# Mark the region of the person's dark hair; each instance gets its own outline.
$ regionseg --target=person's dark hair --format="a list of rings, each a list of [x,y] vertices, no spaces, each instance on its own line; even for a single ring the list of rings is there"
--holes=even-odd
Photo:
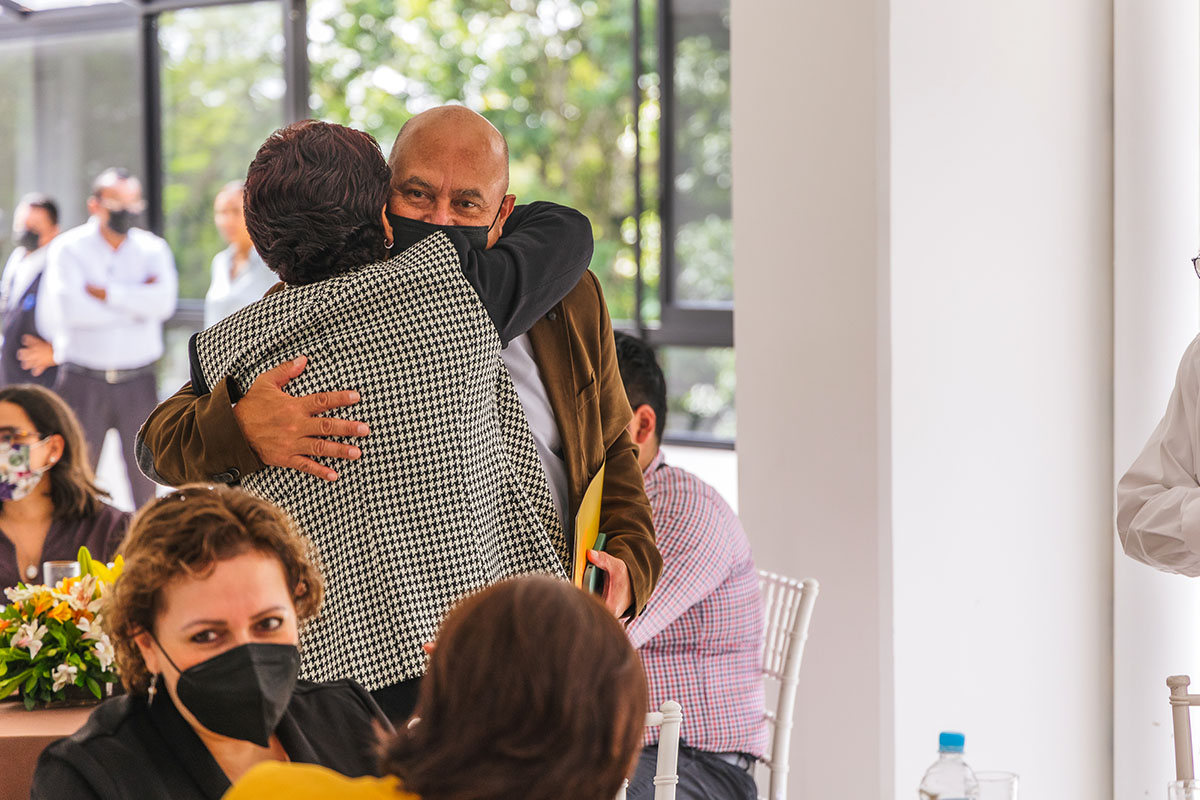
[[[656,415],[656,438],[661,442],[667,416],[667,397],[665,377],[650,346],[639,338],[615,330],[614,335],[617,357],[621,378],[631,407],[635,409],[644,404],[649,405]]]
[[[80,424],[72,409],[54,392],[34,384],[16,384],[0,389],[0,402],[7,402],[19,406],[29,418],[40,439],[57,433],[64,441],[62,456],[50,467],[46,475],[50,483],[54,519],[71,520],[91,517],[100,511],[103,497],[108,495],[97,486]]]
[[[253,245],[269,267],[287,284],[309,284],[382,259],[386,252],[382,213],[389,197],[390,173],[376,140],[368,134],[339,125],[313,120],[303,120],[275,131],[260,148],[248,170],[244,192],[245,220]]]
[[[610,800],[631,770],[640,746],[648,700],[643,667],[620,624],[597,599],[584,593],[570,583],[545,576],[526,576],[502,582],[464,600],[449,613],[438,635],[414,714],[420,721],[400,730],[385,746],[383,771],[398,776],[404,789],[426,800],[561,800]]]
[[[52,198],[45,194],[39,193],[31,193],[26,195],[21,199],[20,203],[31,208],[39,208],[45,211],[54,225],[58,225],[59,214],[58,205]]]
[[[293,593],[298,622],[302,623],[318,612],[323,594],[322,576],[309,558],[308,545],[278,508],[241,490],[219,485],[191,484],[150,502],[135,515],[120,549],[125,564],[104,612],[112,630],[116,659],[123,684],[131,692],[146,693],[151,677],[134,640],[142,631],[152,631],[162,604],[162,590],[181,574],[200,578],[212,572],[217,563],[253,550],[278,557]]]
[[[92,184],[91,193],[93,197],[100,198],[103,189],[107,188],[120,181],[127,180],[137,180],[129,169],[121,167],[109,167],[102,171],[95,179]]]

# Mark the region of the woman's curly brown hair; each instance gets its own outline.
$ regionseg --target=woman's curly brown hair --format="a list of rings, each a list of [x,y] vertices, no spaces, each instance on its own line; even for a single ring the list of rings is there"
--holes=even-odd
[[[400,778],[403,788],[425,800],[562,800],[610,800],[632,768],[641,744],[648,701],[643,666],[620,624],[600,602],[567,582],[544,576],[527,576],[504,581],[468,598],[449,613],[437,637],[414,715],[419,721],[401,729],[385,747],[383,770]]]
[[[116,659],[123,683],[130,692],[145,693],[151,678],[133,638],[144,631],[153,631],[161,605],[163,589],[178,576],[205,577],[218,563],[251,550],[278,556],[293,594],[298,623],[316,615],[324,593],[321,575],[311,561],[307,544],[280,510],[269,503],[235,488],[194,483],[148,503],[135,515],[120,550],[126,563],[105,611],[116,652]]]
[[[368,134],[339,125],[305,119],[275,131],[259,149],[247,172],[244,194],[245,221],[254,246],[269,267],[287,284],[300,285],[323,280],[384,258],[386,251],[382,213],[390,194],[390,173],[376,140]]]

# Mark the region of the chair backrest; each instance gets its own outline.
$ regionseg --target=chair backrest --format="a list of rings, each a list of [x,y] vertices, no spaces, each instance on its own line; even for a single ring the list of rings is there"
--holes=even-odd
[[[660,711],[647,713],[645,727],[660,727],[657,759],[654,780],[654,800],[675,800],[678,781],[678,755],[682,713],[679,703],[669,700],[660,705]],[[616,800],[626,800],[627,780],[618,793]]]
[[[760,570],[760,588],[763,594],[765,619],[765,638],[762,669],[765,682],[776,683],[777,697],[775,708],[767,710],[766,717],[771,733],[769,751],[760,761],[769,769],[769,800],[786,800],[789,765],[789,752],[798,677],[814,605],[820,585],[815,579],[793,579]]]
[[[1170,704],[1172,708],[1176,771],[1176,780],[1190,780],[1194,778],[1194,771],[1190,719],[1190,706],[1200,705],[1200,695],[1188,694],[1187,690],[1191,679],[1185,675],[1169,676],[1166,681],[1170,691]]]

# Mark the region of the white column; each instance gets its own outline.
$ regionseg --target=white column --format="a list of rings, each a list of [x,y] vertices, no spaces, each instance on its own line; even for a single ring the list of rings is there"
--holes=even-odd
[[[732,0],[733,214],[735,231],[740,513],[761,565],[789,575],[816,577],[822,584],[800,681],[791,767],[793,798],[891,797],[891,746],[890,573],[887,524],[887,329],[881,259],[886,250],[886,5],[875,0]]]
[[[1200,33],[1197,4],[1163,0],[1115,0],[1115,63],[1114,482],[1127,469],[1163,413],[1180,356],[1197,329],[1200,313],[1196,279],[1187,260],[1200,248]],[[1114,797],[1163,797],[1166,782],[1174,777],[1170,719],[1166,675],[1186,672],[1200,683],[1200,581],[1159,573],[1126,557],[1114,535]]]

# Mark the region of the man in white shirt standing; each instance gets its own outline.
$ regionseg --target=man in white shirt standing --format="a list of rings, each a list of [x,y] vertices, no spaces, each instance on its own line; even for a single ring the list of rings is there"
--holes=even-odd
[[[37,326],[35,317],[38,294],[45,265],[48,245],[59,233],[57,204],[48,196],[34,193],[23,197],[14,211],[13,231],[17,246],[11,254],[0,277],[0,332],[4,336],[0,348],[0,385],[34,383],[52,389],[57,376],[48,330]]]
[[[154,484],[138,470],[133,448],[137,429],[158,403],[154,367],[163,352],[162,324],[174,312],[177,295],[177,277],[173,257],[165,240],[133,225],[145,208],[140,181],[124,169],[108,168],[96,178],[87,204],[90,217],[87,223],[62,234],[49,247],[43,290],[44,296],[38,308],[39,323],[47,315],[46,329],[54,331],[53,350],[61,367],[55,389],[75,411],[83,427],[94,469],[108,429],[118,429],[134,503],[140,506],[154,496]]]

